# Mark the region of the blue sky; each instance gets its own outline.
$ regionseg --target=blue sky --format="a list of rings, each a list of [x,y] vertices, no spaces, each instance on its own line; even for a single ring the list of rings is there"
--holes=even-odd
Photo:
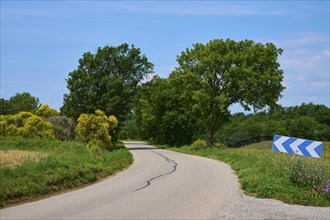
[[[65,80],[70,72],[77,68],[79,58],[87,51],[95,53],[97,48],[107,45],[117,46],[123,43],[133,44],[141,50],[155,66],[155,74],[165,77],[177,66],[176,57],[187,48],[191,48],[193,43],[205,43],[214,39],[232,39],[236,41],[250,39],[256,42],[273,42],[276,46],[284,49],[284,53],[278,58],[284,73],[284,79],[283,83],[286,88],[283,93],[283,97],[278,103],[284,106],[289,106],[312,102],[316,104],[330,105],[329,76],[329,1],[168,1],[5,1],[1,0],[1,98],[7,99],[19,92],[29,92],[40,99],[40,103],[47,104],[57,109],[63,105],[63,94],[68,93]],[[232,112],[241,111],[238,105],[231,107]]]

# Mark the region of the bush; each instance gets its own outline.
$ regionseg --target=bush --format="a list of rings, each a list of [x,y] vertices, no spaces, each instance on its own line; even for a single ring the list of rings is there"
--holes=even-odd
[[[52,124],[46,121],[42,118],[29,112],[21,112],[15,115],[8,115],[0,117],[0,124],[1,126],[0,131],[0,135],[5,136],[15,136],[35,138],[55,138],[54,134],[54,130]]]
[[[118,122],[115,116],[111,116],[107,117],[101,110],[96,110],[94,114],[81,114],[78,119],[78,123],[76,129],[76,133],[78,137],[82,142],[87,144],[92,143],[97,143],[101,145],[100,147],[107,148],[107,149],[111,148],[111,141],[112,139],[109,132],[117,126]]]
[[[54,117],[59,116],[59,114],[56,109],[50,108],[48,104],[43,104],[42,106],[37,109],[36,114],[37,115],[44,118]]]
[[[206,148],[207,146],[207,141],[205,140],[197,140],[193,142],[192,146],[198,148]]]
[[[53,124],[54,132],[55,130],[55,135],[56,139],[63,140],[74,140],[75,138],[75,131],[76,123],[72,120],[64,116],[60,116],[62,117],[51,117],[46,120]]]

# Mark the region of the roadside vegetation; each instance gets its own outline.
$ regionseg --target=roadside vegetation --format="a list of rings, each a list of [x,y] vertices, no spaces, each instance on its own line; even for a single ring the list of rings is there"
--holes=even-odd
[[[330,206],[330,142],[324,142],[322,157],[319,159],[294,155],[285,154],[272,151],[272,141],[266,141],[253,144],[238,148],[225,148],[224,145],[211,148],[206,146],[206,141],[201,141],[189,146],[184,146],[180,148],[168,148],[171,150],[184,153],[197,155],[222,161],[230,164],[238,176],[242,188],[246,194],[254,196],[258,198],[274,198],[290,204],[295,204],[313,206]]]
[[[132,162],[132,156],[122,144],[116,142],[111,151],[102,148],[98,149],[98,155],[90,151],[85,144],[71,141],[65,141],[46,139],[37,139],[17,137],[0,137],[1,164],[0,171],[1,178],[0,181],[0,196],[1,206],[36,198],[87,184],[113,174],[129,166]]]
[[[133,161],[132,156],[122,143],[113,140],[111,134],[118,124],[117,118],[112,115],[108,116],[102,111],[97,109],[95,113],[81,114],[77,121],[61,115],[47,104],[36,107],[36,99],[28,93],[18,94],[15,97],[3,102],[7,102],[9,108],[0,115],[0,202],[0,207],[19,202],[30,200],[88,184],[115,173],[129,166]],[[15,103],[11,100],[20,100]]]
[[[162,144],[174,147],[185,146],[174,150],[215,158],[230,163],[239,176],[242,187],[248,193],[259,197],[276,198],[289,203],[325,206],[329,205],[329,142],[325,145],[322,160],[295,157],[271,151],[271,141],[275,134],[322,141],[330,141],[330,107],[311,103],[298,106],[284,107],[276,104],[285,88],[282,84],[283,75],[278,58],[284,50],[271,43],[259,43],[249,40],[236,41],[229,39],[214,39],[205,44],[197,43],[182,52],[177,58],[177,65],[167,78],[152,76],[154,66],[140,50],[133,45],[123,44],[116,46],[99,47],[95,53],[87,52],[80,58],[76,69],[68,73],[67,85],[68,93],[63,95],[63,105],[58,112],[47,104],[39,105],[39,99],[27,92],[18,93],[7,100],[0,97],[0,134],[2,159],[1,164],[1,197],[2,205],[73,187],[102,178],[128,166],[133,161],[127,149],[116,147],[117,139],[147,140],[153,144]],[[235,113],[231,115],[230,108],[233,104],[240,104],[246,111],[255,110],[254,114]]]

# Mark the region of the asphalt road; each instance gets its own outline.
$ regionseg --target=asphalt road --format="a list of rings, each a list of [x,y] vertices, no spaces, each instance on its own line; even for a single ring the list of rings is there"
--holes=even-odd
[[[291,206],[274,200],[261,200],[244,196],[241,191],[236,177],[229,165],[214,160],[157,149],[142,143],[125,143],[134,156],[134,164],[126,170],[103,181],[81,189],[62,194],[38,201],[0,210],[1,220],[6,219],[243,219],[297,218],[304,219],[327,218],[329,209],[308,207],[306,214],[300,211],[306,207],[300,206]]]

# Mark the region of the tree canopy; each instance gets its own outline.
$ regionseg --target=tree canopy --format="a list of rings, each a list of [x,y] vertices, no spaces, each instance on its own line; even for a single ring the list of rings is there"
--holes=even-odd
[[[0,114],[6,115],[7,114],[16,114],[23,111],[32,112],[36,111],[39,106],[39,100],[38,98],[33,96],[29,93],[28,92],[24,92],[22,93],[17,93],[8,100],[1,98],[0,101],[0,106],[1,106],[0,110]]]
[[[194,117],[190,114],[185,103],[181,102],[181,95],[179,91],[179,85],[173,85],[174,81],[164,78],[154,77],[152,80],[142,85],[138,92],[136,104],[134,110],[134,123],[137,127],[140,135],[142,139],[150,139],[152,142],[157,143],[175,145],[182,145],[191,143],[192,139],[197,128],[194,123]]]
[[[229,113],[229,106],[235,103],[240,103],[247,110],[253,108],[259,110],[267,106],[273,106],[279,98],[284,88],[281,83],[283,79],[283,71],[279,69],[280,65],[277,60],[278,56],[282,54],[283,50],[270,43],[255,43],[251,40],[247,40],[236,42],[227,38],[227,40],[213,40],[204,45],[200,43],[194,44],[192,49],[186,49],[177,59],[179,66],[171,73],[170,77],[173,80],[180,80],[182,90],[188,89],[190,92],[181,92],[188,95],[181,98],[191,100],[191,106],[194,112],[198,117],[200,122],[200,126],[204,127],[207,132],[207,136],[208,144],[211,144],[214,132],[228,117]]]
[[[70,93],[64,95],[64,102],[60,113],[77,119],[81,113],[93,113],[97,108],[103,111],[108,115],[115,115],[121,121],[130,109],[134,99],[136,91],[142,79],[153,72],[153,64],[149,62],[146,56],[141,54],[140,49],[136,48],[132,44],[131,48],[128,44],[123,44],[116,47],[110,46],[99,48],[95,54],[88,52],[83,54],[79,62],[77,69],[69,73],[69,77],[67,80],[67,87]]]

